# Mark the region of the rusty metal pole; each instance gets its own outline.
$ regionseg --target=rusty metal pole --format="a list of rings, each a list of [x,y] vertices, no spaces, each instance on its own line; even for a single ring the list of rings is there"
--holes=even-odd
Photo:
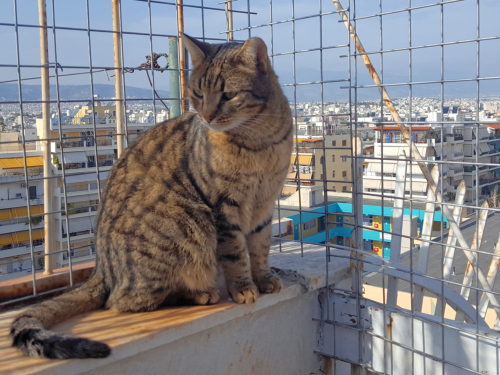
[[[112,0],[113,39],[114,51],[115,82],[116,113],[117,148],[117,155],[119,158],[124,149],[124,119],[125,117],[123,99],[124,101],[123,84],[123,65],[121,49],[122,44],[121,25],[121,4],[120,0]]]
[[[232,41],[234,40],[233,29],[233,19],[232,4],[232,0],[228,0],[227,2],[226,0],[226,14],[227,30],[229,31],[228,36],[228,41]]]
[[[51,137],[50,120],[50,97],[49,74],[48,47],[47,19],[46,8],[46,0],[38,0],[40,35],[41,76],[42,104],[42,115],[43,127],[42,136],[43,166],[44,188],[44,245],[45,249],[44,268],[44,274],[52,274],[54,266],[55,260],[50,254],[54,246],[55,218],[53,214],[54,186],[52,175],[51,150],[51,143],[49,139]]]
[[[415,144],[412,140],[407,128],[403,123],[387,92],[380,79],[356,33],[350,22],[346,12],[338,0],[332,0],[332,1],[349,33],[351,38],[355,43],[357,49],[372,78],[383,98],[385,104],[389,110],[401,132],[404,140],[408,145],[430,188],[435,196],[436,202],[440,203],[443,202],[442,194],[433,180],[429,170]],[[474,262],[474,256],[461,231],[450,210],[447,205],[443,205],[442,212],[447,219],[451,229],[456,235],[457,239],[467,258],[473,264]],[[491,288],[484,275],[480,269],[475,270],[473,265],[473,271],[477,272],[478,278],[493,308],[500,314],[500,304],[495,295],[491,293]]]
[[[354,247],[358,250],[363,250],[363,230],[362,226],[363,212],[363,206],[362,202],[363,196],[362,192],[363,188],[362,183],[363,163],[362,159],[363,155],[362,143],[359,137],[352,137],[353,154],[357,157],[353,159],[355,166],[353,178],[354,204],[355,209],[354,224],[355,224],[352,238],[354,242]],[[364,255],[356,251],[351,251],[350,267],[353,273],[352,276],[352,290],[358,293],[362,293],[362,280],[364,269]]]
[[[177,15],[178,37],[178,52],[179,58],[180,80],[180,93],[182,106],[182,113],[187,112],[188,108],[188,103],[185,99],[187,94],[187,81],[185,55],[185,49],[182,38],[181,39],[180,34],[184,32],[184,27],[183,4],[183,0],[177,0]]]

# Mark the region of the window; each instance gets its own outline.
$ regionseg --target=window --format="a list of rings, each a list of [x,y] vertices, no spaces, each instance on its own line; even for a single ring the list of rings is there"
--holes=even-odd
[[[332,146],[335,147],[336,145],[336,140],[332,140]]]
[[[315,219],[314,219],[307,221],[303,223],[304,230],[311,229],[315,227],[316,226]]]
[[[29,196],[31,200],[36,199],[37,197],[37,187],[35,186],[29,186]]]
[[[342,174],[343,177],[347,177],[347,171],[343,171]]]
[[[347,141],[346,140],[342,140],[342,146],[346,146],[347,145]]]
[[[347,192],[348,190],[347,191],[347,186],[343,186],[342,189],[343,192]]]
[[[364,215],[363,216],[363,225],[366,226],[373,226],[373,218],[372,216]]]
[[[320,164],[323,164],[324,162],[324,156],[321,156],[320,159]]]
[[[335,155],[332,155],[332,162],[335,162]]]
[[[323,181],[324,176],[322,173],[320,176],[321,181],[322,179]]]
[[[332,173],[332,178],[335,178],[335,169]]]
[[[347,158],[346,156],[342,156],[342,162],[346,162]]]
[[[365,240],[363,242],[363,250],[366,251],[372,251],[373,247],[373,241],[369,241]]]

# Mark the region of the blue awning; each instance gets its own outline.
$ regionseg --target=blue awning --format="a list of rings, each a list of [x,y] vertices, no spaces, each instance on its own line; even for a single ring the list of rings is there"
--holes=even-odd
[[[295,225],[300,223],[302,218],[302,223],[304,223],[310,220],[316,219],[316,218],[325,216],[324,215],[324,213],[306,212],[302,212],[302,214],[297,214],[287,217],[293,220],[293,224]]]
[[[363,230],[363,238],[364,240],[379,241],[381,240],[382,232],[380,231],[375,231],[364,229]]]

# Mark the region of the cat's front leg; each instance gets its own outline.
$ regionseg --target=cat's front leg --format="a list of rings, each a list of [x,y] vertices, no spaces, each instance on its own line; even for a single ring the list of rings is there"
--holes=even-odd
[[[279,277],[270,269],[268,259],[271,241],[271,218],[256,227],[246,238],[250,257],[252,277],[260,292],[267,293],[277,293],[282,289],[283,285]]]
[[[238,303],[252,303],[256,302],[258,295],[258,290],[252,279],[250,268],[248,260],[246,241],[244,235],[240,230],[232,229],[232,230],[219,231],[217,253],[218,261],[221,265],[223,269],[229,293],[234,301]]]

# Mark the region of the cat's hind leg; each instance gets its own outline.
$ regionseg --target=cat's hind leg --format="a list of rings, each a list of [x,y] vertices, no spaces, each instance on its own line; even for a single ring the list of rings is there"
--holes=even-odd
[[[218,289],[214,287],[211,287],[204,291],[194,291],[188,292],[182,297],[188,300],[192,301],[196,304],[201,305],[213,304],[217,303],[220,297],[219,294]]]
[[[106,308],[113,309],[123,312],[142,312],[155,310],[159,308],[170,294],[170,289],[162,287],[137,287],[130,290],[127,288],[121,288],[113,291],[110,295],[106,304]]]

